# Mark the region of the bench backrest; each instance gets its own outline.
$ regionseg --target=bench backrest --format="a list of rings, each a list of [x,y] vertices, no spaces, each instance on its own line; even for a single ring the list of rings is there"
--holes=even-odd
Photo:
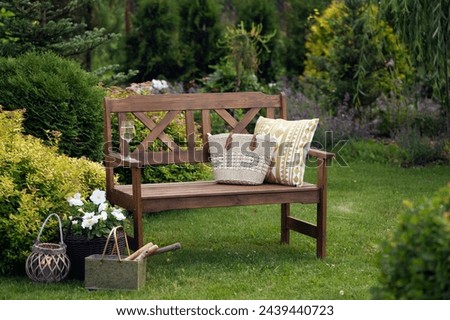
[[[238,92],[234,93],[207,93],[185,94],[151,95],[138,95],[120,99],[104,98],[104,124],[105,154],[115,151],[125,155],[128,145],[117,136],[113,134],[112,125],[119,125],[120,121],[132,115],[139,125],[146,127],[148,134],[139,141],[139,137],[133,140],[132,156],[140,161],[142,165],[149,165],[179,163],[196,163],[209,161],[207,146],[207,134],[212,132],[212,123],[219,119],[224,122],[228,130],[225,132],[248,133],[248,126],[253,124],[260,115],[270,118],[287,118],[285,94],[281,93],[277,95],[269,95],[258,92]],[[185,134],[182,139],[175,139],[168,133],[172,122],[183,123]],[[156,141],[160,148],[154,149]]]

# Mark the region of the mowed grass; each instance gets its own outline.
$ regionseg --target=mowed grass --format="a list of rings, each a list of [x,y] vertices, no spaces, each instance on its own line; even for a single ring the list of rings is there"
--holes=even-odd
[[[139,291],[86,291],[83,282],[73,280],[52,284],[33,283],[26,277],[1,277],[0,299],[175,299],[298,299],[371,299],[370,288],[376,284],[379,272],[377,257],[380,243],[395,226],[404,199],[416,200],[423,196],[429,196],[450,181],[450,166],[438,166],[408,169],[371,164],[354,163],[347,167],[334,166],[329,169],[327,258],[320,260],[315,257],[315,240],[291,231],[291,245],[279,245],[280,212],[279,205],[171,211],[145,216],[145,242],[151,241],[161,246],[180,241],[182,246],[180,250],[152,257],[147,261],[147,280],[145,288]],[[315,222],[315,205],[293,205],[291,212],[297,217]],[[306,181],[315,181],[315,169],[308,169]]]

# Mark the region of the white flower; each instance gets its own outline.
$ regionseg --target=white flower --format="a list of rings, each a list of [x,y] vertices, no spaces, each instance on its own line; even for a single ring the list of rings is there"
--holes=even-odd
[[[104,191],[98,190],[100,189],[95,189],[89,199],[94,203],[94,204],[99,205],[105,202],[106,200],[106,192]]]
[[[82,225],[81,223],[82,228],[86,229],[87,228],[91,230],[93,225],[97,224],[99,219],[98,216],[92,216],[94,217],[84,218],[83,217]]]
[[[126,218],[121,209],[115,208],[114,209],[111,213],[118,221],[122,221],[122,220],[126,219]]]
[[[98,211],[99,213],[103,211],[106,211],[108,207],[108,203],[106,202],[104,202],[100,204],[98,208]]]
[[[166,81],[164,80],[157,80],[153,79],[152,82],[152,87],[158,91],[169,88],[168,87],[168,85]]]
[[[81,198],[81,194],[79,193],[75,193],[73,197],[69,197],[68,200],[70,206],[79,206],[83,205],[83,202]]]
[[[97,189],[92,192],[91,196],[87,199],[81,197],[80,192],[71,197],[67,198],[70,204],[69,219],[73,226],[71,230],[74,234],[87,236],[90,239],[100,236],[108,236],[108,232],[105,230],[109,230],[115,226],[121,224],[120,221],[128,219],[125,215],[126,211],[124,209],[111,205],[106,199],[106,192]],[[73,217],[81,217],[80,224],[76,219],[72,221]]]
[[[102,219],[104,221],[106,221],[108,217],[108,216],[106,211],[102,211],[99,216],[101,220]]]
[[[83,219],[90,219],[90,218],[94,217],[95,213],[96,212],[88,212],[84,213]]]

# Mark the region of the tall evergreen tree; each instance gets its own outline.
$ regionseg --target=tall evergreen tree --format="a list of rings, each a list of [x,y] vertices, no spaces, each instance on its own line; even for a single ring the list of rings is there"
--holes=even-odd
[[[137,81],[142,81],[151,80],[154,78],[165,78],[171,80],[178,79],[185,71],[183,62],[182,47],[180,44],[180,24],[179,9],[177,0],[144,0],[139,3],[135,11],[131,33],[127,36],[126,61],[127,67],[135,70],[139,70],[139,74],[132,80]]]
[[[90,1],[84,0],[63,0],[53,1],[43,0],[39,1],[21,0],[12,0],[8,1],[0,1],[0,6],[2,13],[0,16],[0,41],[2,44],[0,48],[0,55],[14,57],[29,51],[52,51],[62,56],[71,56],[89,51],[116,36],[115,34],[109,34],[102,28],[95,28],[88,30],[87,25],[83,22],[76,22],[73,18],[81,8],[90,6]]]
[[[222,33],[222,27],[220,19],[221,8],[216,0],[184,0],[180,2],[180,12],[181,22],[183,26],[180,30],[181,36],[181,40],[185,49],[184,52],[184,58],[186,66],[186,71],[185,78],[203,76],[211,72],[211,65],[218,63],[221,56],[223,56],[222,50],[216,45]]]

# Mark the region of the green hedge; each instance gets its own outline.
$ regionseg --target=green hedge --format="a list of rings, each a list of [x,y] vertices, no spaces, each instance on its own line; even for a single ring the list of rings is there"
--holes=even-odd
[[[22,134],[22,127],[23,113],[19,111],[4,111],[0,109],[0,235],[0,274],[20,273],[24,271],[25,261],[45,217],[54,212],[64,213],[67,208],[66,196],[75,192],[87,193],[95,188],[104,188],[105,177],[104,170],[100,164],[84,159],[78,159],[59,154],[57,148],[44,145],[41,140],[31,136]],[[56,224],[52,226],[49,230],[57,231]]]
[[[373,292],[376,299],[450,299],[450,183],[440,190],[431,198],[425,199],[414,205],[408,201],[404,201],[407,208],[401,215],[399,223],[392,235],[383,245],[381,260],[381,274],[378,287],[374,288]]]
[[[52,53],[29,53],[16,58],[0,58],[0,104],[7,110],[26,109],[24,125],[25,132],[46,141],[53,138],[51,133],[60,132],[59,151],[73,157],[85,156],[93,160],[97,161],[102,159],[102,124],[102,104],[103,92],[97,85],[97,78],[83,70],[78,63],[60,57]]]

